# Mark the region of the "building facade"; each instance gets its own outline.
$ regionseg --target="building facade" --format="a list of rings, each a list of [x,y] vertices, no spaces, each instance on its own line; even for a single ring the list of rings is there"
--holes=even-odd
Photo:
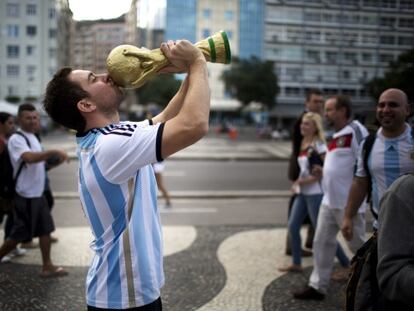
[[[196,42],[206,38],[221,30],[225,30],[230,42],[232,57],[248,57],[253,56],[262,57],[262,47],[264,3],[263,0],[183,0],[167,0],[166,7],[166,21],[165,38],[174,40],[186,38],[192,42]],[[222,64],[208,64],[210,86],[211,90],[211,109],[216,111],[225,110],[236,110],[240,105],[238,101],[229,97],[225,91],[224,84],[220,78],[223,71],[228,67]]]
[[[27,100],[33,100],[39,98],[44,92],[46,85],[59,66],[70,63],[70,52],[68,52],[70,43],[69,36],[71,29],[71,19],[72,15],[67,0],[43,0],[39,1],[27,0],[0,0],[0,99]]]
[[[374,77],[381,77],[391,61],[395,60],[399,54],[414,47],[414,1],[410,0],[393,1],[389,0],[375,1],[369,0],[266,0],[264,43],[264,59],[274,61],[280,90],[277,100],[277,106],[273,113],[276,117],[296,117],[303,109],[304,98],[307,90],[311,88],[320,88],[325,95],[338,94],[345,94],[351,97],[357,111],[366,110],[368,106],[372,106],[372,101],[363,85]]]
[[[106,72],[106,59],[108,55],[113,48],[126,42],[126,36],[125,17],[123,14],[120,18],[104,20],[82,21],[76,22],[74,41],[74,67],[82,69],[90,70],[96,73],[101,73]]]

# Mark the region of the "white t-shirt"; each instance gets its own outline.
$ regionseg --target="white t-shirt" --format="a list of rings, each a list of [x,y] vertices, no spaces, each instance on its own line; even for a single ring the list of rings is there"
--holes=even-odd
[[[95,255],[89,270],[86,282],[86,296],[87,304],[99,308],[124,309],[141,306],[152,302],[160,296],[160,290],[164,283],[162,238],[161,225],[157,204],[157,194],[158,190],[152,164],[161,160],[161,143],[164,124],[150,125],[148,121],[142,122],[122,122],[102,128],[92,129],[82,136],[77,137],[79,165],[79,189],[82,206],[95,238],[91,245]]]
[[[353,125],[349,124],[339,131],[334,133],[333,138],[328,145],[328,151],[325,158],[323,169],[323,180],[322,180],[324,195],[322,203],[330,208],[339,209],[344,209],[346,205],[355,170],[355,167],[358,154],[358,149],[362,139],[368,135],[368,131],[358,122],[353,122]],[[365,204],[364,202],[358,212],[365,212]]]
[[[311,148],[307,148],[306,150],[302,150],[299,154],[297,159],[300,169],[299,178],[306,178],[310,176],[310,167],[308,157],[310,150],[313,149],[320,155],[326,154],[327,148],[325,143],[319,140],[316,140]],[[313,183],[300,186],[300,193],[305,195],[309,195],[322,194],[323,192],[320,180]]]
[[[45,185],[45,162],[42,161],[37,163],[26,163],[23,167],[16,183],[16,192],[21,196],[25,198],[37,198],[42,196]],[[23,136],[14,133],[9,139],[8,144],[8,150],[13,168],[14,176],[17,174],[17,171],[22,161],[21,155],[26,152],[41,152],[42,150],[41,144],[33,133],[26,132],[22,130],[18,130],[23,133],[30,143],[30,148]]]

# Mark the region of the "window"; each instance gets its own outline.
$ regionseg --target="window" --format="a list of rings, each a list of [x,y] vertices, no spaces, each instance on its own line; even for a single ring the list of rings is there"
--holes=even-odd
[[[286,87],[285,90],[285,94],[288,95],[299,95],[300,93],[300,88],[294,87]]]
[[[298,81],[302,75],[302,68],[286,68],[286,75],[288,79],[288,80],[293,81]]]
[[[49,38],[56,38],[57,32],[57,30],[55,29],[49,29]]]
[[[356,64],[357,62],[357,54],[353,52],[345,52],[344,57],[345,61],[348,63]]]
[[[380,39],[380,43],[383,44],[388,44],[390,45],[395,44],[395,37],[393,36],[381,36]]]
[[[362,60],[365,62],[370,62],[368,63],[372,62],[373,58],[372,59],[372,54],[370,53],[362,53]]]
[[[387,26],[391,27],[395,25],[396,21],[397,20],[393,17],[381,17],[380,20],[380,25],[383,26]]]
[[[10,58],[18,58],[19,56],[19,46],[17,45],[8,45],[7,48],[7,57]]]
[[[26,9],[26,14],[28,15],[32,15],[32,16],[36,15],[36,4],[27,4]]]
[[[335,64],[337,61],[338,57],[338,53],[336,52],[332,52],[328,51],[327,53],[326,51],[326,59],[327,63],[331,64]]]
[[[342,75],[341,75],[344,80],[349,80],[351,77],[350,71],[348,70],[343,70],[342,73]]]
[[[36,35],[37,30],[36,26],[26,26],[26,32],[27,36],[31,36],[32,37]]]
[[[56,10],[54,8],[50,8],[49,11],[49,18],[51,19],[55,18],[56,14]]]
[[[20,69],[18,65],[7,65],[7,77],[18,77],[19,75],[19,73]]]
[[[211,10],[209,9],[203,9],[203,16],[205,19],[209,19],[211,16]]]
[[[36,70],[36,66],[32,65],[28,65],[26,68],[26,71],[27,75],[31,76],[34,75],[34,74]]]
[[[30,45],[26,47],[26,55],[30,56],[31,55],[35,55],[35,46],[32,46]]]
[[[208,29],[204,29],[203,28],[202,33],[203,38],[206,38],[210,36],[210,30]]]
[[[56,54],[56,49],[54,48],[50,48],[49,51],[49,57],[51,58],[55,58],[57,53]],[[102,63],[105,63],[105,60],[102,60]]]
[[[406,28],[414,28],[414,19],[402,18],[400,18],[399,21],[399,27]]]
[[[305,21],[314,22],[320,22],[321,20],[321,13],[317,12],[305,12],[304,19]]]
[[[402,36],[398,38],[398,45],[414,46],[414,37],[404,37]]]
[[[386,63],[390,63],[389,62],[394,60],[394,56],[391,54],[380,54],[380,62]]]
[[[234,16],[234,15],[233,11],[228,10],[227,9],[224,13],[225,20],[228,21],[232,21]]]
[[[7,3],[6,10],[8,18],[9,17],[19,17],[19,4],[13,3]]]
[[[414,2],[411,0],[400,0],[400,9],[405,9],[414,10]]]
[[[315,63],[319,63],[320,61],[320,55],[319,51],[307,50],[306,53],[306,60],[309,62]]]
[[[19,35],[19,26],[17,25],[7,25],[7,34],[9,38],[17,38]]]
[[[8,93],[7,91],[8,96],[14,96],[18,95],[19,91],[18,93],[18,87],[16,86],[9,86],[7,87],[8,89]]]

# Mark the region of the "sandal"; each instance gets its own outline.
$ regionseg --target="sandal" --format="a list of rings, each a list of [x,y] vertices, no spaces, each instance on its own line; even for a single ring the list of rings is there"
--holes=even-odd
[[[40,273],[40,277],[43,278],[53,278],[67,276],[68,274],[68,272],[62,267],[53,267],[53,270],[44,270]]]

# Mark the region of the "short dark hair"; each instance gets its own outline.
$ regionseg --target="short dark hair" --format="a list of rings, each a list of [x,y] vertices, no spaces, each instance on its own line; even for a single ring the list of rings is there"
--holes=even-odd
[[[308,90],[307,89],[306,96],[306,101],[309,101],[310,100],[312,95],[318,95],[322,96],[322,91],[316,88],[312,88]]]
[[[1,124],[5,124],[7,120],[11,117],[13,116],[9,113],[5,112],[0,112],[0,122]]]
[[[19,104],[18,111],[18,116],[22,116],[20,115],[24,112],[22,111],[28,111],[33,112],[31,111],[36,111],[36,110],[35,106],[30,103],[24,103],[20,105]]]
[[[338,110],[342,108],[344,108],[346,112],[346,116],[348,120],[351,117],[352,113],[352,105],[350,97],[345,95],[337,95],[332,97],[336,99],[336,103],[335,107],[337,111]]]
[[[45,96],[43,102],[44,109],[53,120],[54,121],[66,127],[80,132],[84,131],[86,124],[86,120],[81,114],[77,107],[78,102],[83,99],[89,97],[89,93],[82,88],[79,84],[73,81],[69,80],[68,76],[72,72],[72,68],[68,67],[64,67],[58,70],[47,86]]]

